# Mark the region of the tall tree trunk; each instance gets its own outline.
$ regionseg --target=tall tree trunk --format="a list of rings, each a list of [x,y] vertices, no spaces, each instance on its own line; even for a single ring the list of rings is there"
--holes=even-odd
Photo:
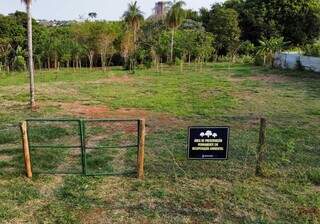
[[[10,71],[10,66],[8,64],[8,60],[6,55],[5,58],[4,67],[5,67],[7,72],[9,73]]]
[[[110,66],[113,58],[114,54],[112,54],[109,59],[109,61],[107,65],[108,66]]]
[[[49,56],[48,55],[47,62],[47,68],[50,69],[50,65],[51,61]]]
[[[156,71],[159,72],[159,65],[158,58],[156,56],[155,59]]]
[[[54,68],[57,69],[58,69],[58,60],[57,53],[55,53],[54,60]]]
[[[175,28],[172,28],[171,44],[170,58],[171,64],[173,61],[173,55],[174,41]]]
[[[79,57],[80,56],[76,55],[73,65],[73,67],[78,68],[79,66]]]
[[[105,70],[106,70],[106,56],[104,55],[107,55],[103,52],[100,52],[101,64],[102,69]]]
[[[93,63],[94,53],[93,51],[89,51],[89,52],[88,56],[90,69],[94,68],[93,67]]]
[[[28,42],[28,62],[29,66],[30,84],[30,105],[32,109],[36,109],[35,94],[34,75],[34,69],[33,54],[32,35],[32,26],[31,7],[31,2],[30,2],[26,4],[27,15],[28,19],[27,24]]]
[[[38,61],[39,69],[40,71],[42,69],[42,65],[41,58],[38,57]]]
[[[137,36],[137,28],[138,27],[134,26],[133,35],[134,46],[132,47],[134,47],[133,52],[133,56],[132,56],[130,61],[131,67],[132,74],[133,73],[135,73],[135,68],[136,52],[136,44],[137,40],[136,42]]]

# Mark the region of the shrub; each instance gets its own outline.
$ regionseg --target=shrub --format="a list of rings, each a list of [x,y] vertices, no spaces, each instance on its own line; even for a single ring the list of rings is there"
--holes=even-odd
[[[320,41],[317,42],[313,44],[310,44],[306,45],[304,51],[305,49],[305,55],[309,56],[320,57]]]
[[[14,65],[13,63],[14,70],[18,71],[22,71],[26,70],[26,64],[25,60],[23,56],[18,56],[15,58]]]
[[[241,63],[248,64],[254,64],[255,62],[255,58],[249,55],[245,55],[240,58],[241,62]]]
[[[176,58],[175,61],[175,65],[179,66],[182,62],[183,61],[179,58]]]
[[[151,60],[147,60],[144,62],[144,66],[149,69],[150,68],[152,67],[152,61]]]
[[[257,66],[263,66],[264,62],[263,60],[263,56],[259,54],[257,54],[254,58],[254,64]]]
[[[242,42],[239,49],[239,53],[243,55],[251,55],[255,53],[256,49],[256,48],[253,43],[252,43],[249,41],[244,41],[246,42]]]
[[[313,170],[309,170],[307,173],[308,178],[312,183],[316,185],[320,185],[320,169],[315,169]]]

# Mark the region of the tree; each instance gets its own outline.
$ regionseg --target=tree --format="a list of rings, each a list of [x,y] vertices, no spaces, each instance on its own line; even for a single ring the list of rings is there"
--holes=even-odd
[[[123,37],[121,43],[121,51],[122,57],[123,57],[125,62],[125,66],[129,66],[129,67],[130,72],[133,68],[132,67],[133,65],[131,61],[128,64],[128,59],[133,55],[134,51],[134,43],[132,41],[132,32],[126,32]]]
[[[133,45],[133,54],[135,54],[137,41],[137,34],[140,28],[142,22],[144,18],[143,16],[143,12],[142,12],[137,4],[137,1],[131,3],[130,4],[129,2],[127,11],[124,12],[123,17],[124,21],[127,23],[128,29],[132,31]],[[130,59],[130,63],[133,63],[130,66],[130,68],[134,69],[134,62],[133,62],[134,58]],[[130,37],[130,35],[127,35],[127,37]]]
[[[30,81],[30,105],[32,109],[36,109],[35,94],[34,75],[34,68],[33,55],[32,36],[32,25],[31,6],[32,0],[22,0],[23,4],[24,2],[26,6],[27,15],[28,19],[27,20],[27,26],[28,40],[27,38],[28,46],[28,58]]]
[[[181,1],[177,1],[179,2],[174,2],[171,8],[167,14],[167,18],[166,19],[168,26],[171,30],[171,40],[170,61],[173,62],[173,57],[174,39],[175,29],[176,29],[181,25],[184,20],[186,16],[186,13],[184,9],[182,8],[185,4],[185,2]]]
[[[311,43],[319,37],[320,31],[320,4],[319,0],[248,0],[244,1],[236,0],[230,0],[225,3],[225,7],[235,9],[239,14],[239,21],[242,32],[241,37],[244,40],[249,40],[255,44],[259,44],[259,40],[264,38],[269,39],[275,36],[283,36],[285,41],[289,41],[295,45],[303,45],[306,43]]]
[[[93,19],[97,18],[98,14],[95,12],[91,12],[87,15],[92,19]]]
[[[132,29],[133,35],[133,41],[134,45],[136,45],[137,39],[137,33],[139,30],[142,22],[144,18],[143,16],[143,12],[142,12],[137,4],[137,1],[130,3],[129,2],[128,9],[124,14],[123,17],[129,28],[130,29]]]
[[[76,41],[83,47],[84,51],[85,52],[89,62],[89,66],[91,70],[93,68],[94,58],[97,48],[97,23],[95,22],[86,21],[82,23],[73,24],[71,30],[72,28],[72,32],[75,37]]]
[[[239,27],[238,20],[238,13],[233,9],[229,9],[222,7],[224,6],[216,5],[213,8],[213,14],[212,14],[209,22],[208,29],[211,32],[215,35],[215,47],[220,55],[224,55],[230,52],[237,43],[239,43],[240,33],[241,31]]]
[[[140,37],[139,42],[140,47],[147,50],[147,56],[148,54],[153,63],[157,68],[157,70],[158,70],[161,57],[163,52],[160,50],[159,45],[162,32],[166,30],[166,25],[164,21],[165,20],[159,19],[157,20],[153,19],[151,20],[146,20],[141,28],[142,32]],[[169,46],[169,44],[168,44],[164,46]],[[149,61],[144,61],[147,62]]]
[[[10,71],[10,67],[8,61],[8,56],[12,48],[11,43],[10,45],[10,40],[7,38],[0,38],[0,58],[1,62],[0,67],[0,72],[2,69],[2,67],[7,68],[5,69],[9,72]]]
[[[116,36],[115,30],[112,29],[112,26],[109,25],[105,23],[101,23],[100,21],[100,26],[98,31],[97,34],[97,48],[99,52],[101,61],[102,68],[105,70],[107,65],[107,52],[109,51],[113,51],[112,46],[113,41],[115,40]]]

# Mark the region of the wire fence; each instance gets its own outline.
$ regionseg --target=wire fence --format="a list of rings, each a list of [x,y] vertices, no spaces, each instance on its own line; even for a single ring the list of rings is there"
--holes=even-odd
[[[60,122],[48,121],[29,121],[30,150],[33,170],[36,173],[51,173],[84,174],[91,175],[126,174],[130,175],[135,172],[137,156],[138,138],[138,129],[137,120],[110,121],[92,120],[83,124],[78,120]],[[259,115],[234,116],[217,116],[208,120],[203,120],[195,125],[205,125],[230,126],[230,144],[228,161],[191,161],[186,158],[187,125],[183,125],[173,128],[155,128],[147,123],[146,154],[146,174],[155,177],[164,176],[196,178],[209,177],[233,179],[250,177],[255,175],[260,126]],[[267,147],[265,169],[272,175],[283,175],[302,176],[306,169],[317,167],[319,159],[320,141],[317,127],[304,127],[304,123],[297,118],[283,116],[267,117],[266,142]],[[18,125],[5,125],[0,128],[0,174],[23,173],[23,163],[20,129]],[[189,123],[195,124],[194,120]]]

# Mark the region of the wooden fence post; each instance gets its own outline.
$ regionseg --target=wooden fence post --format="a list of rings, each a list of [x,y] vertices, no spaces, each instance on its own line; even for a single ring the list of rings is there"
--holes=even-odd
[[[137,160],[137,168],[138,178],[140,179],[144,179],[144,155],[145,137],[145,121],[144,119],[140,119],[138,123],[139,133],[138,132],[139,138],[139,142]]]
[[[27,123],[28,122],[24,121],[20,124],[20,126],[22,137],[22,142],[24,158],[24,162],[25,166],[26,174],[28,178],[32,178],[32,173],[31,162],[29,146],[28,140],[27,127]]]
[[[266,150],[266,146],[265,142],[266,138],[266,119],[264,118],[260,118],[260,124],[259,141],[257,151],[257,155],[256,172],[256,176],[263,176],[263,171],[262,166],[265,159]]]

